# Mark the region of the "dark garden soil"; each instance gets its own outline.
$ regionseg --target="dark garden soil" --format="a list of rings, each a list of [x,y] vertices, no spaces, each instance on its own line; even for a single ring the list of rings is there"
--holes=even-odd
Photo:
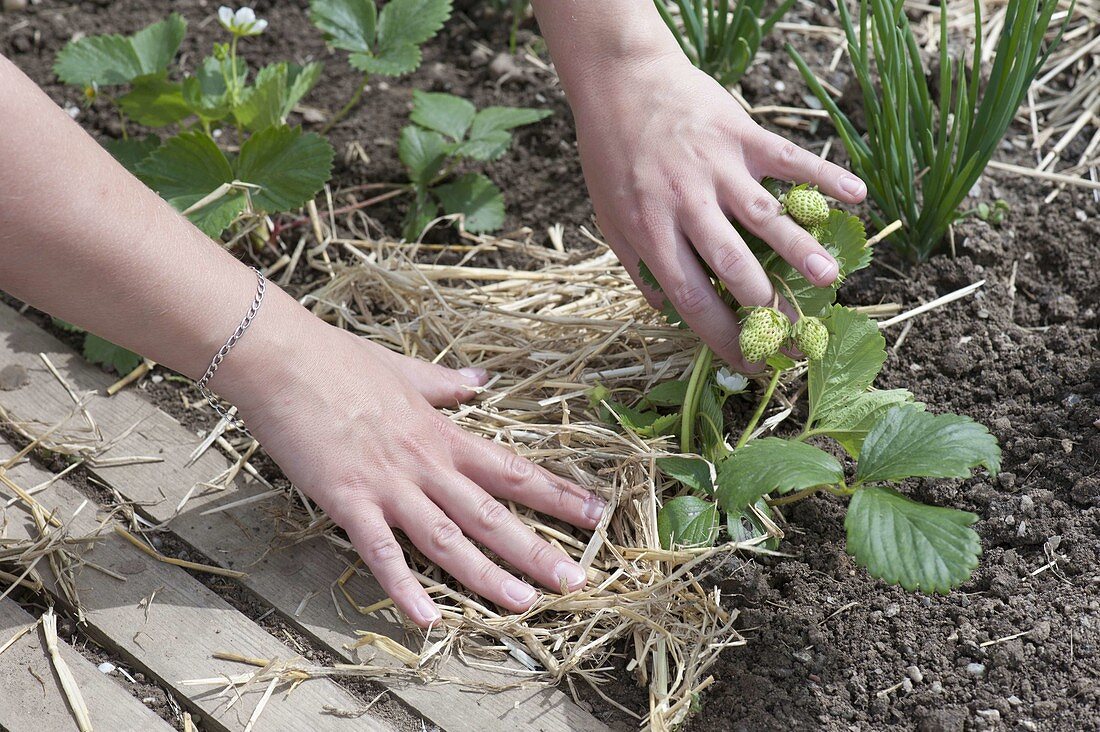
[[[970,218],[957,227],[955,252],[915,266],[883,250],[876,265],[852,277],[841,295],[848,304],[900,303],[908,307],[983,279],[987,284],[974,295],[885,332],[890,354],[878,386],[908,388],[932,410],[964,413],[990,426],[1004,449],[1003,472],[996,480],[913,482],[906,488],[920,499],[976,512],[985,553],[974,579],[946,598],[914,595],[870,579],[843,551],[842,505],[834,498],[815,498],[789,508],[785,550],[793,557],[733,564],[720,584],[740,610],[747,645],[724,653],[690,730],[848,729],[991,730],[1100,730],[1100,341],[1100,211],[1090,191],[1066,190],[1050,205],[1040,203],[1050,187],[994,171],[983,179],[978,200],[1006,199],[1012,211],[1001,227]],[[455,19],[426,49],[423,69],[408,78],[372,85],[360,107],[331,135],[339,157],[333,190],[402,179],[394,142],[407,117],[412,88],[458,93],[478,103],[548,107],[554,116],[519,133],[515,150],[486,170],[506,193],[509,227],[532,226],[540,242],[548,225],[565,224],[567,244],[580,246],[576,226],[591,223],[568,108],[551,74],[497,53],[507,47],[507,20],[476,2],[460,2]],[[214,2],[59,2],[44,0],[23,13],[0,15],[0,51],[9,56],[97,136],[118,134],[117,121],[99,108],[80,110],[78,91],[60,86],[49,72],[55,53],[75,33],[130,32],[176,9],[192,22],[183,52],[188,65],[218,36]],[[272,28],[243,51],[256,64],[260,59],[325,60],[326,78],[305,104],[330,111],[342,105],[357,83],[341,55],[329,53],[304,18],[302,3],[260,0],[253,5]],[[784,40],[794,41],[812,63],[831,57],[832,48],[807,36],[768,39],[764,47],[774,55],[742,84],[749,102],[806,106],[804,85],[779,51]],[[400,199],[365,209],[381,231],[397,234],[404,207]],[[808,129],[775,128],[818,150],[831,130],[823,123]],[[166,408],[179,403],[178,386],[168,381],[147,387]],[[1024,154],[1007,142],[999,153],[1003,160],[1026,163]],[[827,25],[834,22],[824,10],[806,9],[801,16]],[[845,88],[844,62],[830,82]],[[1082,150],[1069,146],[1064,157],[1076,161]],[[830,159],[843,161],[843,151],[835,144]]]

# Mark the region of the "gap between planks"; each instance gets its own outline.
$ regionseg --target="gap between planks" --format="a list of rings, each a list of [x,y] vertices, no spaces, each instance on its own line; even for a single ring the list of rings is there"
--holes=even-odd
[[[265,501],[204,515],[206,510],[265,490],[237,479],[238,491],[194,495],[169,525],[172,532],[215,564],[248,572],[239,582],[272,606],[288,622],[343,660],[356,663],[362,660],[344,646],[357,640],[356,629],[376,632],[404,642],[403,629],[385,618],[359,615],[345,605],[343,609],[351,624],[339,616],[328,591],[353,556],[339,553],[324,539],[314,539],[284,551],[267,552],[274,535],[274,524]],[[159,455],[164,462],[94,468],[90,471],[125,498],[138,503],[138,510],[157,523],[171,519],[181,498],[197,484],[219,475],[231,462],[211,449],[189,466],[188,458],[198,438],[131,388],[109,398],[93,396],[87,405],[108,440],[125,433],[109,455]],[[513,732],[516,728],[541,732],[599,732],[608,728],[556,688],[537,687],[492,693],[474,692],[455,683],[433,684],[386,683],[392,694],[445,730],[477,729],[484,732]],[[44,368],[37,354],[44,352],[76,391],[102,391],[112,380],[73,351],[7,306],[0,307],[0,349],[0,367],[18,362],[27,368],[31,383],[18,390],[0,393],[0,405],[19,418],[53,423],[71,412],[72,400]],[[504,671],[499,673],[470,668],[453,659],[443,668],[442,675],[478,684],[513,685],[519,677]],[[386,597],[372,577],[355,577],[347,586],[360,605],[369,605]],[[398,664],[381,652],[371,662]],[[320,590],[321,594],[301,608],[303,598]],[[240,652],[230,645],[219,650]]]
[[[162,563],[136,550],[108,527],[87,552],[90,561],[125,578],[123,582],[86,567],[75,572],[90,635],[98,642],[169,689],[181,700],[189,701],[210,732],[238,732],[244,728],[264,689],[252,688],[234,708],[224,712],[225,698],[218,698],[218,689],[184,686],[179,683],[189,678],[236,674],[244,670],[239,664],[213,659],[213,654],[232,645],[251,655],[289,660],[298,655],[182,569]],[[288,697],[281,693],[268,701],[254,730],[260,732],[305,729],[329,732],[364,729],[382,732],[392,729],[382,721],[366,718],[350,720],[322,713],[326,707],[355,710],[363,704],[328,678],[317,685],[312,681],[299,687]],[[73,536],[83,536],[96,530],[100,523],[91,504],[72,517],[87,497],[63,479],[35,495],[35,500],[64,520]],[[9,538],[38,537],[29,513],[17,505],[5,508]],[[25,462],[7,471],[16,484],[33,485],[49,480],[50,473]],[[43,572],[47,590],[60,605],[63,601],[48,569]],[[0,439],[0,462],[6,461],[17,451]],[[84,691],[85,700],[92,705],[89,691]],[[142,604],[152,597],[147,610]],[[97,725],[96,729],[116,729]]]

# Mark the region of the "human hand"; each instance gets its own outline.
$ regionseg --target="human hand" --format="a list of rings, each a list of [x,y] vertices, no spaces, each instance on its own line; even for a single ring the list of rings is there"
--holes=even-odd
[[[219,371],[214,386],[237,406],[252,432],[293,483],[319,504],[347,533],[354,547],[397,606],[422,628],[440,619],[440,612],[410,570],[391,527],[400,528],[419,550],[471,590],[516,613],[528,609],[537,597],[536,589],[489,560],[471,540],[475,540],[541,585],[560,592],[562,579],[570,591],[585,585],[586,575],[578,564],[527,528],[501,501],[515,501],[583,528],[593,529],[604,509],[604,501],[496,444],[463,431],[432,407],[455,405],[470,398],[487,377],[482,369],[453,370],[403,356],[318,320],[277,291],[275,302],[265,304],[248,334],[225,362],[226,375]]]
[[[765,242],[817,287],[833,283],[839,270],[836,261],[815,239],[781,211],[779,202],[758,182],[765,177],[816,184],[823,193],[848,204],[863,200],[867,188],[859,178],[757,125],[727,91],[675,49],[590,72],[572,102],[582,165],[601,231],[649,302],[657,307],[664,300],[639,277],[639,260],[647,265],[682,318],[712,349],[737,369],[750,370],[738,347],[739,326],[735,315],[712,286],[695,254],[702,258],[742,306],[772,305],[775,292],[771,281],[729,220],[734,219]]]

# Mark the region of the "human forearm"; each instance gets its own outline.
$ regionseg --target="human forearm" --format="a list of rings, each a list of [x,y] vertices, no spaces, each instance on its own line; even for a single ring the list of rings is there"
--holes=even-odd
[[[244,314],[255,290],[255,276],[130,174],[6,59],[0,57],[0,84],[5,96],[0,118],[0,288],[27,302],[194,378],[202,374],[211,357]],[[284,294],[271,287],[263,319],[292,318],[296,307]],[[234,365],[244,365],[250,350],[243,340]],[[225,379],[234,369],[227,361]]]

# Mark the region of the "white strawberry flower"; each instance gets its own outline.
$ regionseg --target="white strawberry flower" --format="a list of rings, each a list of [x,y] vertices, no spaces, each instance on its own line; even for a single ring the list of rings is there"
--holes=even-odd
[[[717,372],[715,378],[716,383],[728,394],[742,393],[746,389],[749,383],[747,377],[738,373],[731,373],[726,367],[722,367]]]
[[[266,20],[257,18],[254,11],[248,7],[242,7],[235,11],[227,6],[221,6],[218,11],[219,22],[230,32],[236,36],[252,36],[261,34],[266,28],[268,24]]]

